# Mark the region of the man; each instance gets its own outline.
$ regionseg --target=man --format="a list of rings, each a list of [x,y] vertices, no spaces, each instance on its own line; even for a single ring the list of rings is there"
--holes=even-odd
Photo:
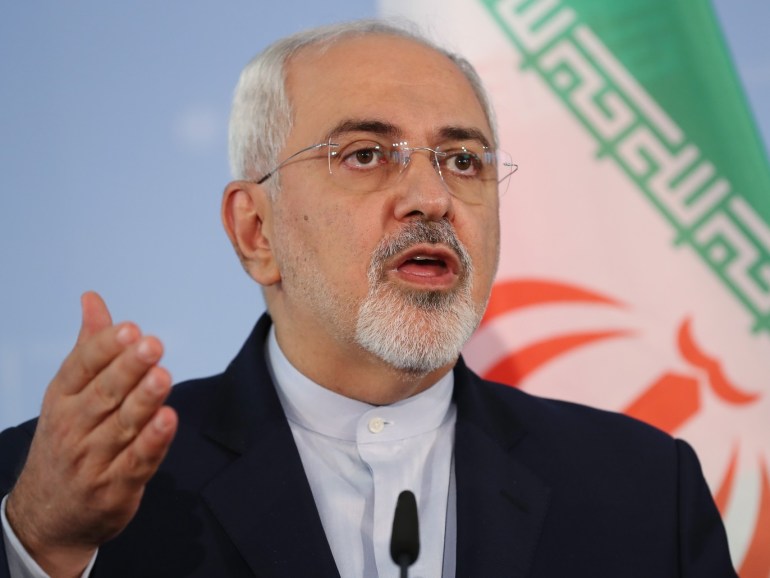
[[[691,448],[623,417],[564,403],[536,399],[512,389],[481,381],[458,360],[460,349],[482,317],[496,269],[499,245],[497,181],[513,169],[498,151],[491,113],[477,78],[467,63],[400,29],[366,21],[307,32],[274,44],[245,69],[235,94],[231,124],[231,159],[236,180],[225,188],[222,206],[223,223],[246,272],[262,286],[268,311],[225,374],[177,386],[169,398],[170,376],[159,364],[163,346],[130,323],[114,325],[101,298],[90,293],[83,296],[83,322],[76,346],[47,390],[39,420],[3,433],[0,490],[5,494],[4,545],[13,574],[44,570],[49,576],[396,576],[387,547],[396,495],[405,488],[414,491],[419,505],[422,548],[413,576],[640,576],[734,576],[722,526]]]

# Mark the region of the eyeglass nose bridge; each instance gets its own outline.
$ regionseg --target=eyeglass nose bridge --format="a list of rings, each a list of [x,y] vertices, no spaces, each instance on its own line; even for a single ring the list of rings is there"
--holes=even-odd
[[[426,146],[416,147],[411,147],[401,146],[394,149],[394,153],[398,155],[399,173],[400,174],[404,173],[411,162],[412,154],[415,152],[424,152],[429,153],[431,161],[435,170],[443,182],[443,175],[441,169],[441,165],[439,158],[445,157],[447,153]]]

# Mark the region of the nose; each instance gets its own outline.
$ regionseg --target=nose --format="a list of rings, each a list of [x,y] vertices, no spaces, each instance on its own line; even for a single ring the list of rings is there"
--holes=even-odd
[[[437,221],[445,218],[451,220],[453,216],[453,198],[441,176],[438,170],[433,151],[426,149],[413,149],[403,167],[398,188],[398,196],[395,208],[395,215],[398,220],[421,219],[432,221]]]

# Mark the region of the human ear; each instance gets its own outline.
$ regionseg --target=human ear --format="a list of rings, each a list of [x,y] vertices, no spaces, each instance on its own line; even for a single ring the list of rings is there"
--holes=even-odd
[[[247,181],[233,181],[227,185],[223,193],[221,216],[225,230],[246,272],[264,287],[280,282],[280,274],[271,245],[272,206],[267,192],[263,186]]]

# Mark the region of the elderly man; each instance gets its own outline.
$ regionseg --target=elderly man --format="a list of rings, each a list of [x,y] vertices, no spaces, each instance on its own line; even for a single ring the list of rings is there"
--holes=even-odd
[[[231,121],[231,161],[236,180],[225,188],[222,206],[223,223],[246,272],[262,286],[268,311],[224,374],[170,388],[170,376],[159,364],[163,346],[130,323],[113,324],[104,303],[95,293],[83,296],[83,322],[78,342],[47,390],[39,420],[5,432],[0,441],[5,556],[0,571],[17,576],[344,576],[396,576],[398,571],[388,552],[395,497],[406,488],[417,496],[422,546],[413,576],[548,577],[734,577],[722,525],[690,447],[623,417],[565,403],[533,398],[513,389],[480,380],[464,366],[458,354],[483,314],[496,268],[499,247],[498,184],[514,167],[497,146],[492,115],[476,74],[465,61],[404,30],[370,21],[308,31],[274,44],[245,68],[236,92]]]

